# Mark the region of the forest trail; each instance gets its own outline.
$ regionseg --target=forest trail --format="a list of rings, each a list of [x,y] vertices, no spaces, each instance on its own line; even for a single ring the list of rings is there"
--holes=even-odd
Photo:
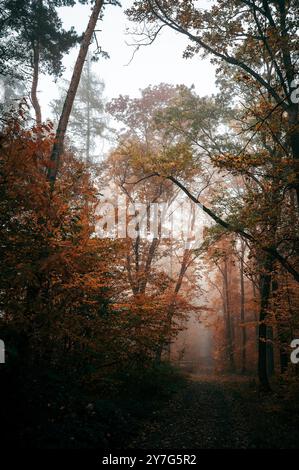
[[[134,440],[129,444],[129,448],[154,449],[203,449],[228,448],[241,449],[245,448],[290,447],[296,446],[298,442],[298,433],[291,434],[292,424],[289,417],[275,411],[273,405],[266,407],[252,384],[252,379],[229,376],[225,377],[203,376],[189,375],[187,386],[173,396],[163,410],[154,413],[152,418],[145,425]]]

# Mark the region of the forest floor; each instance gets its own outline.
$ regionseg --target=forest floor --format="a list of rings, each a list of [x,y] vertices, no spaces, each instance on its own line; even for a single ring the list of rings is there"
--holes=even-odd
[[[146,421],[134,439],[128,443],[128,448],[155,449],[197,449],[233,448],[237,449],[252,448],[299,448],[299,417],[298,408],[278,392],[271,395],[260,395],[253,379],[235,376],[225,376],[221,377],[189,375],[185,386],[178,390],[170,399],[161,410],[154,411],[150,419]]]

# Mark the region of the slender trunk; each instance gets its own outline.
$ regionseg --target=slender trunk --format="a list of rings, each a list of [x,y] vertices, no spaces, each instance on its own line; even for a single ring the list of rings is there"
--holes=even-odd
[[[271,376],[274,374],[274,355],[273,340],[274,342],[273,333],[273,327],[271,326],[267,326],[267,367],[268,375]]]
[[[88,55],[87,62],[87,129],[86,150],[86,158],[88,163],[90,163],[90,140],[91,136],[90,121],[90,59]]]
[[[37,91],[39,76],[39,72],[40,50],[40,46],[38,42],[37,42],[33,44],[33,59],[32,63],[33,69],[33,76],[31,88],[31,99],[33,107],[35,112],[36,122],[37,125],[40,126],[42,121],[41,110],[41,109],[37,96]]]
[[[233,326],[231,317],[229,297],[228,273],[227,257],[225,257],[224,261],[223,278],[223,291],[224,310],[226,322],[226,332],[227,346],[230,372],[234,372],[235,370],[234,350],[233,339]]]
[[[245,324],[245,293],[244,270],[244,265],[245,247],[245,243],[242,239],[241,244],[241,248],[240,271],[240,316],[242,336],[242,361],[241,372],[244,373],[246,372],[246,352],[247,334]]]
[[[80,80],[84,64],[93,33],[95,29],[104,1],[105,0],[96,0],[85,32],[81,43],[79,53],[77,58],[72,76],[59,121],[56,133],[56,137],[51,156],[51,165],[48,171],[48,177],[51,187],[53,191],[57,175],[60,158],[63,151],[64,141],[70,115]]]
[[[151,270],[152,263],[160,242],[160,238],[153,238],[149,247],[148,253],[147,256],[142,272],[142,274],[139,285],[139,293],[143,294],[145,293]]]
[[[166,344],[169,344],[170,338],[170,333],[172,324],[172,320],[175,312],[175,305],[177,296],[181,288],[183,280],[189,265],[190,253],[190,249],[185,249],[182,262],[180,269],[179,275],[176,283],[172,299],[168,308],[165,325],[162,329],[162,333],[161,334],[159,343],[156,350],[155,363],[158,364],[161,362],[162,354]]]
[[[288,367],[289,361],[289,352],[288,347],[290,343],[291,339],[291,329],[287,318],[281,318],[278,312],[278,310],[276,307],[275,312],[276,310],[277,329],[279,344],[280,369],[282,374],[286,372]],[[275,278],[272,283],[272,292],[274,299],[275,303],[275,299],[278,289],[278,282]]]
[[[298,105],[299,104],[295,103],[290,106],[288,113],[289,121],[288,119],[289,125],[289,140],[292,152],[294,163],[296,179],[294,183],[294,187],[296,192],[297,200],[297,210],[299,210],[299,130],[298,109]]]
[[[173,317],[175,313],[175,304],[177,296],[182,286],[183,280],[187,270],[190,264],[190,258],[192,251],[190,244],[192,240],[192,233],[194,229],[195,223],[195,213],[194,206],[190,206],[192,207],[192,213],[190,221],[190,231],[188,235],[185,247],[182,261],[178,278],[175,287],[172,299],[168,308],[167,316],[166,320],[166,324],[162,331],[162,333],[160,337],[160,341],[157,348],[155,362],[160,364],[163,350],[166,344],[168,347],[168,356],[170,359],[170,336]],[[171,269],[171,278],[172,276],[172,258],[173,254],[171,249],[170,255]],[[161,230],[161,226],[159,226],[159,230]],[[173,230],[173,224],[171,229]]]
[[[296,71],[295,62],[293,62],[291,53],[292,49],[292,44],[287,23],[287,14],[288,16],[287,2],[283,0],[277,2],[277,7],[279,14],[281,36],[282,38],[281,45],[282,59],[284,67],[285,79],[291,91],[293,82],[296,78]],[[293,102],[289,107],[288,113],[289,129],[288,134],[292,151],[295,167],[295,172],[296,178],[294,183],[297,199],[297,210],[299,210],[299,126],[299,117],[298,113],[299,109],[298,103]]]
[[[260,384],[261,389],[266,392],[269,392],[271,389],[268,378],[267,361],[267,327],[266,323],[267,313],[268,308],[271,289],[272,270],[273,264],[273,257],[266,257],[262,265],[262,271],[260,277],[260,309],[259,326],[258,359],[258,372]]]

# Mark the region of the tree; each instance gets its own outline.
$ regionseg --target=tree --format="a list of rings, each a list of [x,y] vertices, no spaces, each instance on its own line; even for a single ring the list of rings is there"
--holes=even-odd
[[[90,162],[93,160],[95,147],[98,137],[102,137],[105,128],[104,109],[104,101],[103,97],[104,83],[93,73],[91,64],[89,55],[83,70],[69,121],[68,132],[73,142],[75,142],[79,152],[84,155],[85,159]],[[66,93],[65,88],[61,90],[59,98],[53,101],[51,105],[56,121],[58,120],[61,113],[64,99]]]
[[[201,255],[207,268],[205,276],[210,287],[209,296],[211,310],[206,320],[216,336],[215,347],[216,364],[218,369],[226,371],[238,371],[242,374],[255,371],[257,364],[257,352],[258,339],[256,333],[258,326],[257,311],[260,300],[256,292],[252,293],[252,273],[256,273],[256,267],[253,257],[249,257],[248,246],[232,235],[228,235],[213,227],[208,230],[205,240],[205,245]]]
[[[0,86],[2,87],[3,93],[2,99],[0,103],[0,110],[3,115],[7,112],[12,109],[17,109],[18,105],[22,100],[28,94],[24,83],[17,79],[7,75],[0,77]]]
[[[6,33],[8,37],[3,38],[2,46],[5,52],[13,43],[17,43],[18,49],[14,48],[15,53],[11,53],[10,61],[11,65],[9,69],[11,74],[22,76],[26,73],[32,74],[31,85],[31,101],[34,109],[37,124],[40,125],[42,120],[41,110],[37,94],[39,76],[41,71],[46,72],[58,78],[62,71],[62,61],[63,55],[69,51],[78,41],[78,37],[73,28],[68,31],[63,29],[56,7],[63,5],[68,5],[73,6],[74,2],[71,0],[60,1],[36,0],[29,1],[3,0],[3,10],[5,14],[4,22]],[[15,57],[17,61],[17,70],[13,71],[13,65]],[[2,70],[2,74],[8,74],[7,67]],[[20,64],[25,68],[22,72],[20,69]]]
[[[246,373],[246,350],[247,336],[245,320],[245,276],[244,272],[245,260],[245,254],[246,246],[244,240],[241,240],[240,253],[240,319],[242,330],[242,373]]]
[[[286,165],[289,161],[287,152],[281,155],[281,143],[278,137],[283,133],[283,123],[279,118],[279,111],[272,113],[268,120],[268,127],[260,129],[259,118],[272,105],[264,98],[250,101],[243,116],[239,111],[234,121],[229,109],[225,110],[226,99],[213,98],[208,105],[206,100],[199,99],[187,90],[182,90],[173,101],[156,112],[156,123],[159,134],[167,137],[164,150],[174,142],[178,142],[178,134],[193,156],[189,159],[183,159],[184,165],[181,172],[177,164],[174,170],[168,166],[167,159],[152,159],[152,164],[147,167],[148,177],[163,175],[186,193],[191,200],[197,204],[218,224],[230,232],[234,232],[242,237],[250,246],[259,262],[261,300],[259,341],[260,347],[260,359],[259,375],[264,388],[269,389],[266,360],[267,352],[267,312],[271,291],[266,286],[272,275],[272,268],[277,260],[299,281],[298,273],[296,269],[296,255],[290,258],[288,254],[296,244],[296,235],[286,238],[281,217],[285,191],[293,177],[286,169]],[[225,176],[233,183],[236,174],[244,180],[243,190],[234,197],[228,189],[213,202],[210,208],[202,203],[205,196],[200,190],[201,200],[192,194],[186,171],[190,163],[192,171],[200,170],[200,182],[205,188],[214,186],[218,178]],[[242,125],[255,130],[248,143],[244,137],[234,138],[232,134],[223,135],[220,126],[221,119],[225,126],[233,125],[238,133]],[[146,153],[140,161],[145,169],[147,160]],[[195,178],[193,182],[198,187],[199,181]],[[221,113],[217,115],[217,109],[221,109]],[[147,141],[147,152],[150,147]],[[249,119],[254,120],[252,125]]]
[[[297,86],[298,68],[297,54],[298,46],[298,3],[293,1],[280,0],[269,2],[262,0],[234,0],[230,2],[219,0],[212,6],[206,9],[201,8],[193,1],[170,0],[162,2],[155,0],[143,0],[135,2],[132,8],[127,11],[129,18],[139,23],[145,22],[150,25],[150,40],[154,40],[162,27],[167,26],[187,37],[190,41],[184,54],[185,57],[191,57],[200,52],[211,57],[213,61],[221,67],[226,64],[234,68],[237,73],[241,73],[246,79],[255,83],[256,88],[262,95],[269,94],[273,103],[271,109],[265,112],[261,121],[261,125],[265,124],[274,110],[279,109],[281,113],[286,112],[288,126],[285,137],[285,142],[291,146],[295,179],[291,185],[297,192],[297,210],[299,206],[299,170],[298,165],[299,155],[298,94],[295,90]],[[271,69],[271,81],[267,80],[264,75]]]
[[[110,185],[112,179],[127,198],[127,203],[138,213],[138,204],[142,203],[147,207],[142,220],[137,222],[136,229],[136,236],[132,239],[128,236],[126,241],[127,251],[124,262],[128,277],[128,282],[134,298],[139,306],[143,301],[145,305],[158,299],[163,308],[160,314],[160,328],[157,329],[155,359],[156,363],[160,363],[162,354],[178,331],[178,320],[183,314],[182,306],[190,312],[199,310],[181,294],[186,287],[185,278],[196,257],[186,241],[174,240],[174,234],[162,235],[164,226],[171,225],[171,220],[164,219],[162,214],[158,213],[158,231],[152,238],[142,237],[141,221],[147,226],[152,204],[163,203],[171,214],[180,207],[182,201],[177,200],[178,192],[170,182],[159,176],[147,181],[146,172],[158,166],[161,171],[190,174],[190,180],[194,174],[190,149],[185,143],[185,138],[176,132],[165,132],[165,128],[158,123],[158,113],[177,99],[182,87],[162,84],[141,90],[141,98],[131,99],[127,96],[120,96],[107,105],[107,110],[125,126],[119,134],[118,146],[111,153],[108,160]],[[191,216],[190,233],[195,229],[195,214]],[[173,252],[176,253],[175,269],[166,267],[173,264]],[[184,218],[184,225],[189,225]]]
[[[63,152],[63,147],[70,116],[80,80],[85,60],[87,56],[89,46],[97,24],[104,2],[103,0],[95,0],[91,15],[85,32],[82,39],[79,51],[69,86],[64,103],[61,115],[58,124],[56,132],[56,137],[51,156],[51,164],[48,170],[48,178],[50,182],[51,190],[53,191],[58,171],[60,158]],[[120,4],[115,0],[110,3],[114,5]]]

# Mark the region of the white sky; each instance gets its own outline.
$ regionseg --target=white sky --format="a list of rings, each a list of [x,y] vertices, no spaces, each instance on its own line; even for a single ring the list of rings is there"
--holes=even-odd
[[[97,34],[98,40],[103,50],[109,53],[110,59],[101,58],[92,68],[105,83],[105,96],[108,100],[121,94],[127,94],[133,97],[139,96],[139,90],[151,84],[153,85],[161,83],[193,85],[200,96],[211,94],[216,91],[215,84],[214,67],[206,60],[202,60],[198,57],[186,60],[181,57],[187,41],[183,36],[169,29],[164,28],[159,36],[152,45],[140,48],[131,63],[126,66],[132,57],[133,49],[125,43],[133,43],[132,37],[125,34],[126,27],[132,29],[134,25],[130,24],[123,11],[132,5],[133,0],[122,0],[122,8],[115,6],[106,6],[105,14],[103,21],[98,23],[98,28],[102,31]],[[84,5],[78,5],[72,8],[64,7],[59,10],[66,29],[72,26],[80,33],[85,30],[90,15],[90,6]],[[57,96],[58,83],[54,83],[51,77],[42,77],[39,86],[39,97],[44,112],[43,119],[49,116],[48,102]],[[78,51],[74,49],[63,61],[66,68],[65,77],[70,78],[71,71]],[[95,45],[91,45],[91,50],[95,49]]]

